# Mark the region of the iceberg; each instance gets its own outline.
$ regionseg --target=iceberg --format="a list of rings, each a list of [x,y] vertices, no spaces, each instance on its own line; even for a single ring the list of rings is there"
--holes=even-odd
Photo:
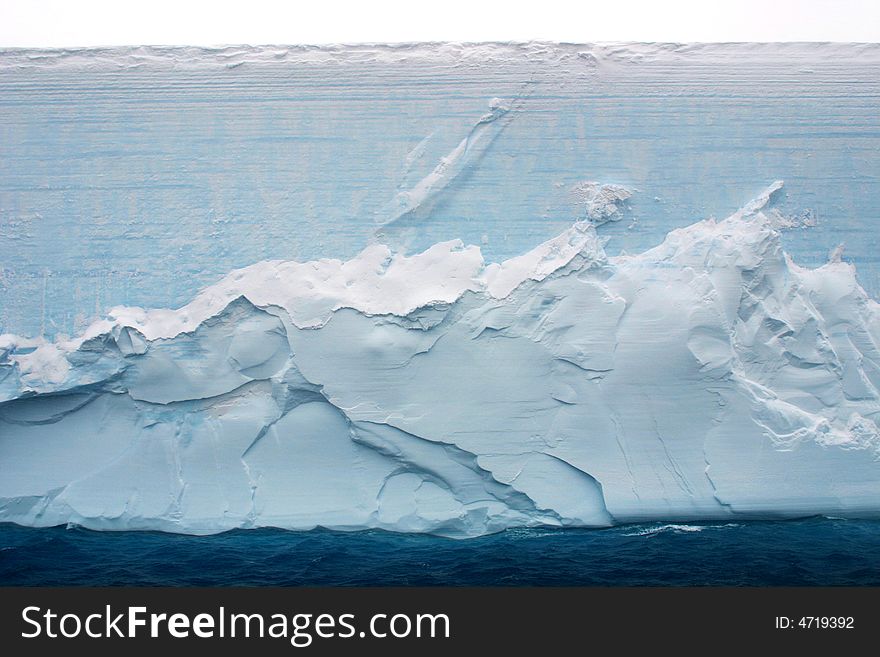
[[[683,528],[693,521],[812,516],[880,517],[880,331],[876,240],[880,47],[876,44],[484,44],[154,47],[0,51],[4,120],[0,187],[0,520],[34,526],[77,524],[99,530],[151,529],[199,534],[249,527],[381,529],[465,538],[516,526],[607,526],[643,520]]]
[[[780,233],[793,223],[771,207],[781,181],[724,220],[707,219],[669,232],[660,244],[636,254],[608,255],[597,229],[632,194],[621,186],[586,185],[586,216],[557,236],[518,256],[487,264],[479,247],[447,240],[411,256],[376,242],[350,260],[266,261],[231,272],[176,310],[117,306],[75,339],[0,335],[0,520],[38,527],[70,523],[96,529],[147,529],[200,534],[252,527],[359,529],[374,528],[463,538],[519,526],[602,526],[646,520],[672,522],[828,514],[849,517],[880,516],[880,307],[858,283],[855,268],[837,255],[815,269],[800,266],[783,250]],[[435,188],[456,172],[453,165],[430,173]],[[393,221],[413,205],[411,193]],[[479,125],[492,128],[495,114]]]

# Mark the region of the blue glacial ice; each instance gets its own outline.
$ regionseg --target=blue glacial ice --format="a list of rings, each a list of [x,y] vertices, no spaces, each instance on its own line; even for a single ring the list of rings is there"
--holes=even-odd
[[[705,220],[671,232],[661,244],[638,255],[607,256],[593,221],[584,220],[527,253],[500,263],[485,263],[479,248],[450,240],[409,257],[375,244],[351,260],[267,261],[232,272],[177,311],[117,307],[77,339],[52,342],[6,335],[0,344],[0,462],[0,518],[28,525],[78,524],[101,529],[146,528],[199,533],[254,526],[351,529],[372,527],[464,537],[520,525],[597,526],[652,519],[720,519],[751,516],[876,515],[880,509],[880,435],[875,420],[880,412],[880,306],[859,287],[853,266],[836,257],[815,270],[799,267],[780,247],[780,231],[791,221],[768,206],[782,183],[773,183],[763,195],[723,221]]]
[[[444,45],[387,47],[152,49],[0,52],[1,110],[0,221],[0,520],[35,526],[73,523],[93,528],[209,533],[240,527],[383,529],[466,537],[518,526],[604,526],[627,522],[807,516],[880,517],[880,287],[875,218],[880,193],[877,98],[880,46],[815,44],[649,45]]]

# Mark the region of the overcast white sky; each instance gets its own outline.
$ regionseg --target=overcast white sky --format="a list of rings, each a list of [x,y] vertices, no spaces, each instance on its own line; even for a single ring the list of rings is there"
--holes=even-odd
[[[587,0],[358,0],[140,0],[0,0],[0,46],[71,46],[161,44],[213,45],[235,43],[331,43],[423,41],[547,40],[579,42],[627,40],[638,41],[880,41],[880,0],[609,0],[594,2]]]

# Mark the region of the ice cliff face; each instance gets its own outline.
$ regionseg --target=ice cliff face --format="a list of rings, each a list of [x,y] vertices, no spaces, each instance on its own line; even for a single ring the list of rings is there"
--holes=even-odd
[[[270,261],[232,272],[178,311],[118,307],[76,340],[54,342],[3,335],[0,343],[0,520],[38,526],[72,522],[99,529],[145,528],[197,533],[256,526],[353,529],[372,527],[464,537],[525,525],[601,526],[634,520],[774,516],[880,514],[880,308],[858,285],[853,267],[836,257],[819,269],[801,269],[782,251],[779,238],[783,217],[766,207],[777,185],[724,221],[707,220],[669,233],[661,245],[637,255],[606,256],[591,217],[522,256],[486,265],[478,248],[448,241],[408,258],[376,244],[352,260]],[[620,190],[595,188],[590,198],[605,204],[628,198]]]
[[[62,50],[0,49],[0,332],[51,339],[79,335],[112,307],[177,308],[233,270],[268,260],[352,260],[370,243],[387,244],[410,255],[455,238],[478,246],[487,262],[505,262],[565,231],[576,218],[599,225],[607,254],[640,253],[662,242],[670,231],[710,216],[727,217],[772,180],[785,179],[786,195],[776,200],[779,210],[813,220],[812,230],[785,232],[782,245],[798,264],[816,268],[842,240],[868,294],[880,300],[880,265],[875,218],[880,217],[880,44],[669,44],[449,43],[329,46],[142,47]]]

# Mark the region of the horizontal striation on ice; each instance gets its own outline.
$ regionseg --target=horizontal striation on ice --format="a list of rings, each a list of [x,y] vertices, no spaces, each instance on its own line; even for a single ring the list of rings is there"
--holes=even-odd
[[[265,262],[232,272],[178,311],[117,308],[75,340],[50,341],[0,336],[0,520],[35,526],[70,522],[101,529],[150,529],[207,534],[237,527],[384,529],[468,537],[514,526],[604,526],[625,521],[828,514],[848,516],[880,515],[880,307],[858,284],[854,268],[836,257],[817,269],[800,268],[781,248],[778,216],[766,207],[782,183],[777,183],[724,221],[706,220],[669,233],[661,244],[638,255],[606,256],[592,217],[521,256],[486,265],[478,248],[452,240],[407,257],[375,244],[350,261]],[[600,220],[610,217],[629,190],[596,186],[589,189]]]

